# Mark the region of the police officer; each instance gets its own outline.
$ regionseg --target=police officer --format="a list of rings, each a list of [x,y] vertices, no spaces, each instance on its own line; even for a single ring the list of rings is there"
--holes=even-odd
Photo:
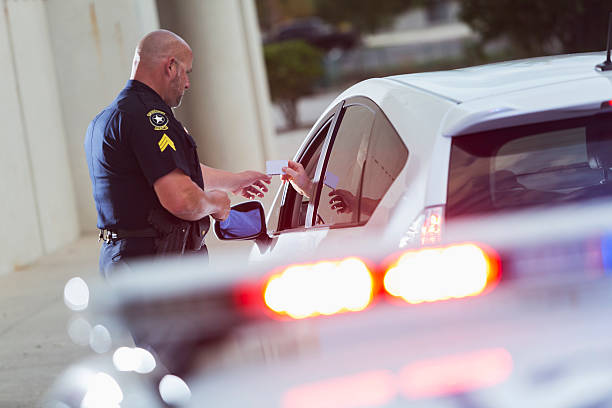
[[[200,163],[194,140],[173,114],[172,108],[179,106],[184,93],[190,87],[189,76],[192,69],[192,52],[188,44],[176,34],[165,30],[158,30],[145,35],[136,48],[130,80],[114,101],[93,119],[88,128],[85,139],[85,149],[98,217],[97,224],[103,241],[100,256],[100,270],[107,278],[119,263],[127,263],[137,257],[168,253],[181,254],[187,251],[207,252],[202,240],[209,226],[209,215],[220,220],[228,217],[230,202],[227,193],[241,194],[247,198],[261,197],[268,191],[264,183],[270,183],[270,177],[260,172],[248,171],[233,173],[208,167]]]

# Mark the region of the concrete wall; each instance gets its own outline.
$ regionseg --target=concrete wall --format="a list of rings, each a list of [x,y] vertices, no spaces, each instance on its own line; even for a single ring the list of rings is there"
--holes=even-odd
[[[7,88],[8,98],[3,98],[2,113],[11,115],[1,122],[8,123],[9,129],[3,129],[2,144],[3,155],[9,156],[0,162],[3,182],[9,184],[3,191],[2,210],[2,228],[5,232],[0,250],[0,273],[12,270],[35,259],[43,253],[51,252],[75,239],[78,235],[79,229],[74,201],[73,187],[68,162],[64,125],[50,43],[44,1],[27,1],[5,0],[3,4],[2,37],[4,63],[3,74],[0,80]]]
[[[183,37],[192,47],[194,54],[193,71],[191,75],[191,89],[186,93],[181,106],[177,111],[177,115],[197,141],[200,158],[207,165],[234,171],[249,169],[264,170],[266,159],[270,158],[273,132],[268,91],[254,1],[236,0],[185,0],[177,1],[157,0],[160,26],[175,32]]]
[[[0,274],[10,272],[34,261],[42,255],[52,252],[76,239],[80,232],[95,229],[95,212],[83,149],[83,136],[88,123],[99,110],[111,101],[129,78],[133,48],[140,37],[145,33],[158,27],[155,0],[27,0],[0,0],[0,57],[4,63],[0,69],[0,130],[0,229],[2,233],[0,249]]]
[[[96,213],[93,201],[90,182],[83,147],[84,135],[90,120],[102,109],[111,102],[129,79],[134,49],[140,38],[148,32],[158,28],[157,10],[154,0],[46,0],[47,12],[50,29],[52,47],[59,86],[59,94],[62,104],[70,166],[73,178],[78,216],[81,231],[91,231],[96,229]]]
[[[16,77],[17,71],[11,27],[15,23],[11,21],[10,7],[3,1],[0,17],[0,59],[4,62],[0,79],[0,93],[2,100],[0,108],[0,123],[2,129],[0,133],[0,195],[0,227],[3,233],[2,244],[0,248],[0,273],[4,273],[34,260],[42,254],[43,248],[36,197],[32,174],[32,164],[29,152],[29,143],[26,137],[24,122],[24,113],[20,102],[21,98],[19,85]]]

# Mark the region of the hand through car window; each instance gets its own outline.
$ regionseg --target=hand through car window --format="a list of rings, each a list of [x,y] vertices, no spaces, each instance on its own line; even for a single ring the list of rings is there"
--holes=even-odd
[[[313,189],[313,183],[310,178],[307,174],[302,164],[289,160],[288,162],[288,166],[282,168],[284,174],[281,175],[281,180],[285,181],[289,181],[295,190],[302,195],[309,199],[312,197]]]

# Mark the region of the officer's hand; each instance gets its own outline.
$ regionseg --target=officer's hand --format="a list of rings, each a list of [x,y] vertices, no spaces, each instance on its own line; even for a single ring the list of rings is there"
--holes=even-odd
[[[230,208],[230,200],[228,196],[225,192],[215,190],[207,192],[210,201],[219,209],[210,215],[217,220],[225,220],[229,216]]]
[[[257,171],[244,171],[237,174],[236,188],[232,192],[235,194],[239,194],[248,199],[253,199],[257,197],[263,197],[268,190],[267,186],[264,183],[270,184],[271,180],[271,176]]]

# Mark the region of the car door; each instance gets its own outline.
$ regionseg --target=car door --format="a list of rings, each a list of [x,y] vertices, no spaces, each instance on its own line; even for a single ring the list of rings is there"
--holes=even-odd
[[[267,245],[259,245],[259,254],[271,254],[290,257],[296,254],[316,249],[323,241],[334,237],[340,240],[343,235],[354,234],[365,226],[382,198],[405,164],[408,156],[407,149],[382,111],[370,99],[363,97],[353,97],[341,102],[322,120],[303,150],[295,158],[302,165],[316,188],[311,200],[297,193],[288,182],[268,215],[268,231],[272,239]]]

